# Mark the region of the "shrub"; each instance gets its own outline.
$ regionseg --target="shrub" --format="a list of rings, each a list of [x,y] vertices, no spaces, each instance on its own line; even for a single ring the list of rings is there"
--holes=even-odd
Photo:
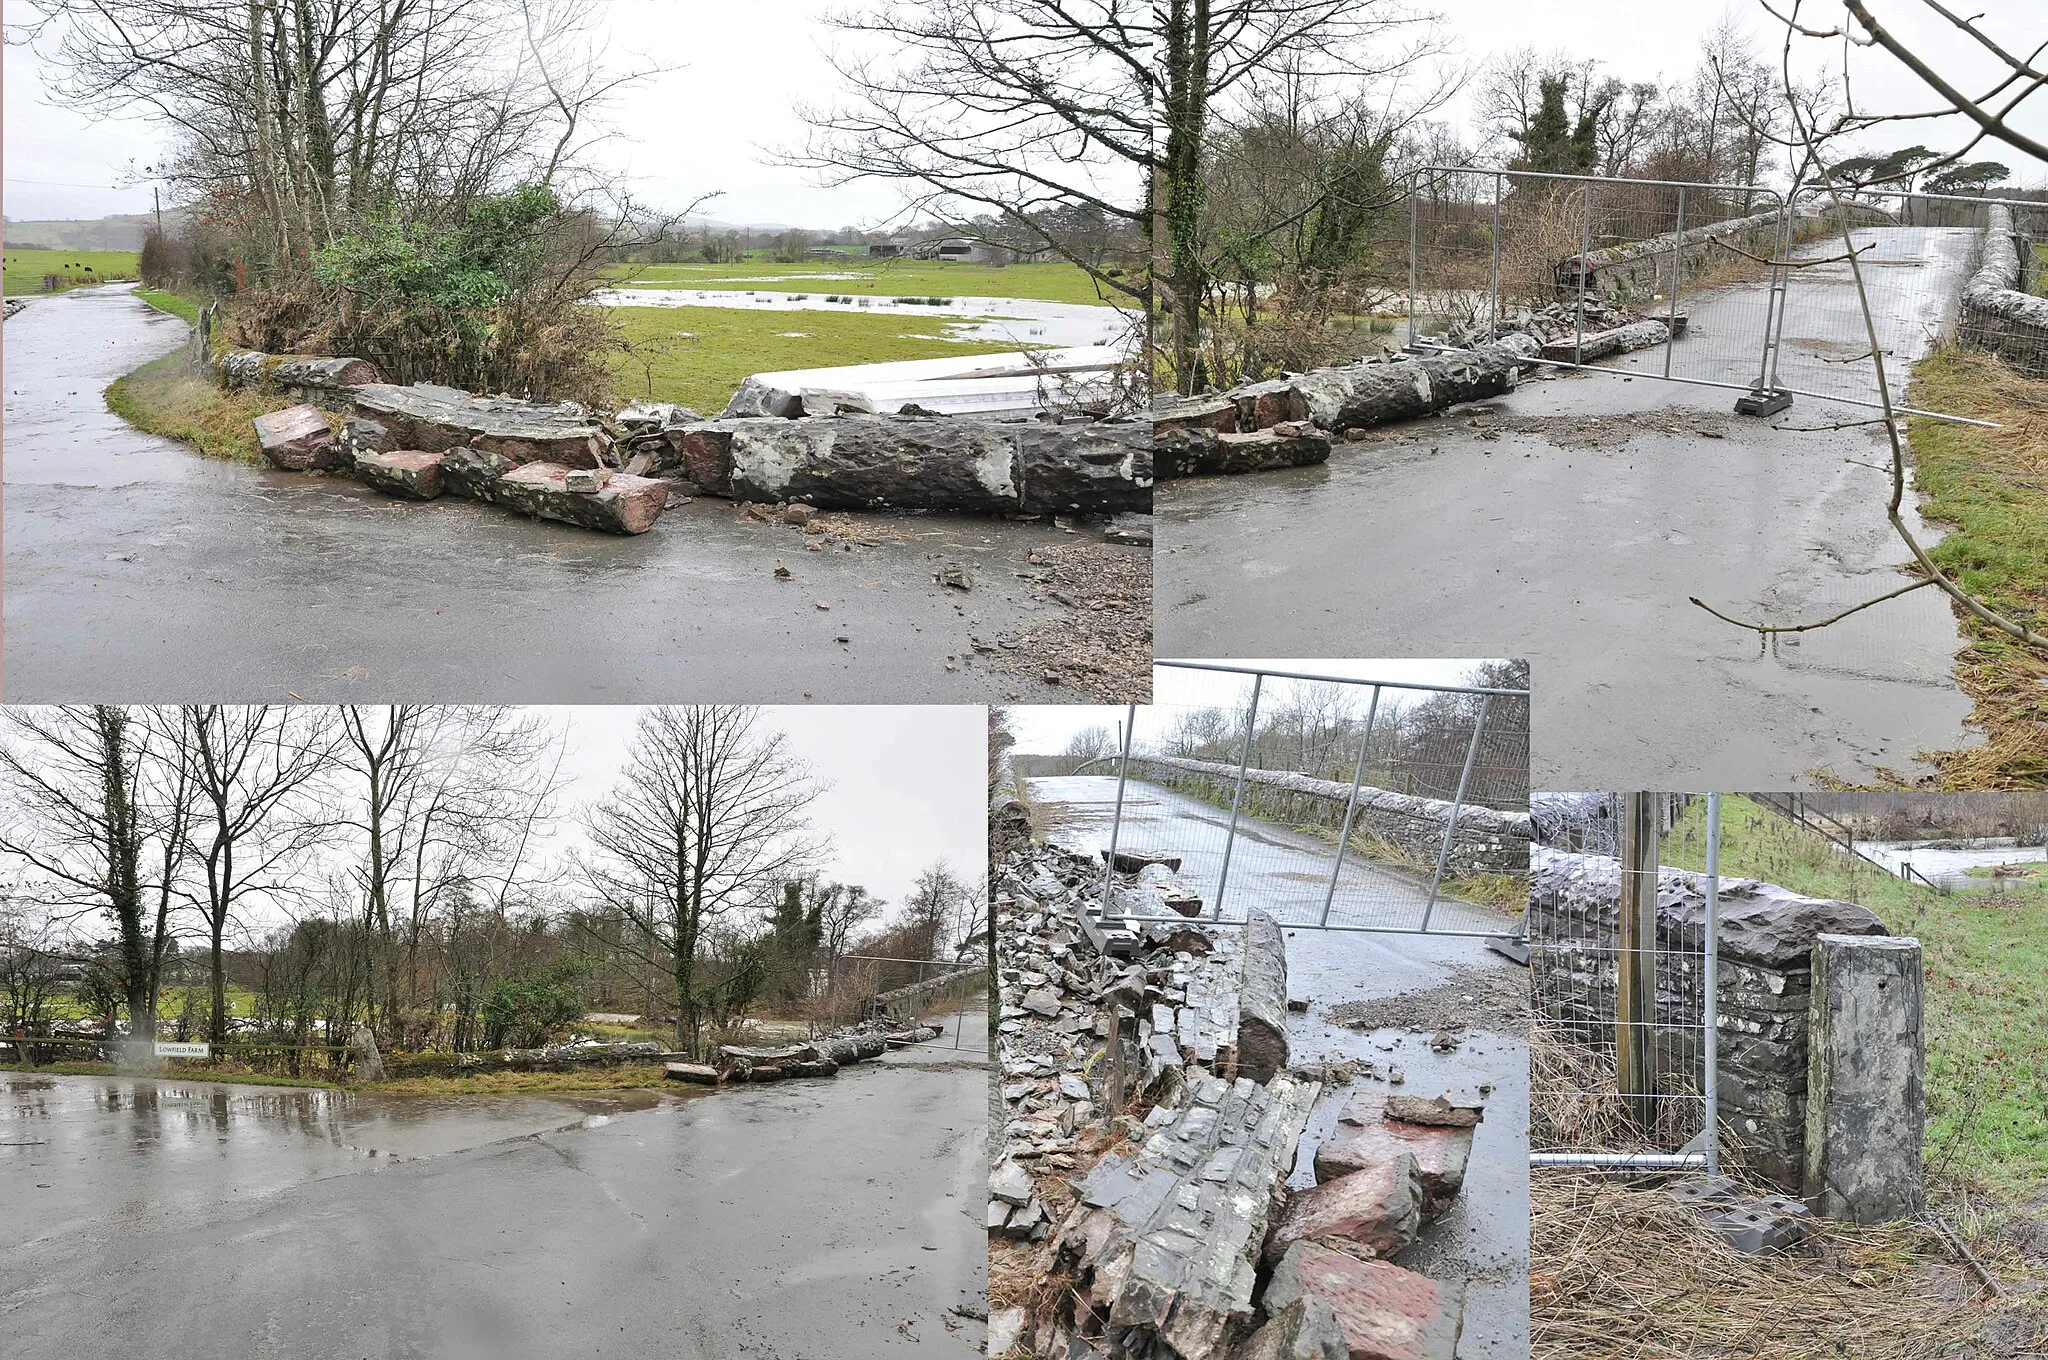
[[[587,965],[573,958],[536,973],[518,974],[495,981],[482,1006],[485,1048],[536,1047],[549,1043],[553,1036],[580,1018],[584,1010],[580,987]]]

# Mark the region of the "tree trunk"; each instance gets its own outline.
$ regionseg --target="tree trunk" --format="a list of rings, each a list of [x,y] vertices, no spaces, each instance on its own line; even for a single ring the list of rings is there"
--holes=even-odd
[[[1205,191],[1201,160],[1208,98],[1209,0],[1172,0],[1164,32],[1166,145],[1163,160],[1163,223],[1167,237],[1172,355],[1177,390],[1184,395],[1199,391],[1205,380],[1200,359],[1200,321],[1205,279],[1199,238]]]

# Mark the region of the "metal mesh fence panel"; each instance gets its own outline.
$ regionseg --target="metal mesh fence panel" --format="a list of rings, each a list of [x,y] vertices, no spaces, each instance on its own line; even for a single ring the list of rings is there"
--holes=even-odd
[[[1287,925],[1356,929],[1498,932],[1498,918],[1464,904],[1458,893],[1477,875],[1519,874],[1526,868],[1526,838],[1501,834],[1502,812],[1521,814],[1528,800],[1528,698],[1526,690],[1424,687],[1161,664],[1154,704],[1131,710],[1127,748],[1105,773],[1120,775],[1110,839],[1123,869],[1147,858],[1166,858],[1206,919],[1240,922],[1255,907]]]
[[[946,1031],[945,1047],[985,1049],[985,997],[988,986],[988,960],[919,960],[850,953],[823,961],[809,978],[805,1012],[812,1035],[822,1035],[843,1027],[886,1018],[908,1027],[921,1021]]]
[[[1610,332],[1632,321],[1662,322],[1665,334],[1656,344],[1616,360],[1616,366],[1681,380],[1748,389],[1760,375],[1771,303],[1767,282],[1785,224],[1782,198],[1770,188],[1496,171],[1433,169],[1421,171],[1411,203],[1411,334],[1417,344],[1464,348],[1522,330],[1546,341],[1545,357],[1561,364],[1589,363],[1609,357]]]
[[[1681,794],[1568,795],[1567,818],[1538,817],[1546,841],[1572,846],[1587,858],[1568,867],[1543,863],[1533,870],[1527,922],[1533,1014],[1531,1058],[1531,1158],[1538,1165],[1714,1168],[1710,1130],[1715,1060],[1714,942],[1711,931],[1685,926],[1686,912],[1672,909],[1677,889],[1668,877],[1660,884],[1658,847],[1686,800]]]

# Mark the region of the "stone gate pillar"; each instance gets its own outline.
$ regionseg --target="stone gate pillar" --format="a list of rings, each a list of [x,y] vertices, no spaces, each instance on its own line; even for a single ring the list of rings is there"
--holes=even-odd
[[[1884,1222],[1917,1215],[1923,1207],[1922,1139],[1925,1113],[1922,950],[1917,938],[1820,934],[1812,948],[1804,1186],[1805,1200],[1821,1216],[1859,1223]]]

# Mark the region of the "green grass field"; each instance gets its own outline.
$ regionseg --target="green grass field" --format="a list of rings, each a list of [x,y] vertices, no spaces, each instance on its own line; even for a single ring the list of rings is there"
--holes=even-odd
[[[623,265],[607,271],[607,278],[622,285],[889,296],[998,297],[1087,304],[1130,302],[1120,295],[1103,296],[1087,272],[1066,263],[1037,263],[1000,266],[913,260],[866,261],[858,258],[844,262],[772,263]]]
[[[189,984],[179,984],[164,988],[159,999],[160,1024],[167,1029],[184,1013],[189,996],[191,1009],[202,1025],[210,1010],[210,984],[202,981]],[[225,989],[229,1013],[233,1016],[246,1018],[255,1015],[257,995],[253,989],[229,982]],[[55,1018],[78,1020],[90,1019],[71,991],[63,990],[54,996],[50,1009]]]
[[[1930,1177],[1957,1176],[1975,1192],[2023,1204],[2048,1183],[2048,988],[2048,887],[2029,879],[2002,893],[1942,895],[1907,884],[1740,797],[1723,799],[1721,870],[1724,876],[1759,877],[1809,895],[1856,902],[1869,908],[1896,934],[1917,936],[1924,948],[1927,1121],[1925,1144]],[[1664,863],[1694,870],[1704,869],[1705,800],[1696,798],[1665,848]]]
[[[645,347],[669,346],[666,354],[650,349],[651,372],[630,352],[612,356],[619,401],[651,400],[676,401],[709,416],[720,411],[744,379],[757,372],[824,367],[886,361],[1016,352],[1016,344],[954,341],[927,338],[942,333],[938,319],[813,311],[756,312],[743,309],[685,307],[681,308],[615,308],[609,313],[630,344]]]
[[[59,275],[60,290],[110,281],[135,279],[138,254],[132,251],[109,251],[9,250],[4,253],[4,293],[10,297],[44,292],[45,275]]]
[[[2035,242],[2033,248],[2035,255],[2035,265],[2032,276],[2034,283],[2033,291],[2039,295],[2048,296],[2048,242]]]

